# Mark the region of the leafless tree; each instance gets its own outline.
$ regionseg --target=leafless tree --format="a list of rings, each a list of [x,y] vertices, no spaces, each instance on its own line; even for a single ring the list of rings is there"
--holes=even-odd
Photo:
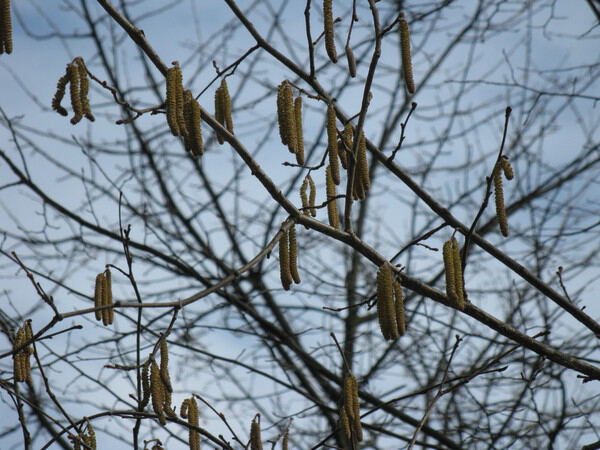
[[[2,70],[0,164],[2,283],[0,378],[3,417],[0,435],[1,448],[86,448],[92,423],[99,448],[184,448],[199,431],[203,448],[230,449],[292,448],[396,449],[600,448],[600,419],[597,305],[600,239],[600,180],[598,2],[471,0],[333,2],[330,18],[326,1],[242,1],[31,0],[12,4],[13,53],[0,55]],[[204,155],[192,143],[191,125],[177,122],[182,103],[165,87],[176,66],[201,109]],[[155,363],[165,364],[164,343],[168,343],[171,400],[152,406],[168,389],[165,366],[152,378],[153,400],[145,399],[144,372]],[[52,109],[50,101],[61,76],[67,83],[63,104],[76,125]],[[300,284],[290,279],[287,243],[295,230]],[[298,119],[284,97],[302,98],[303,157],[299,157]],[[233,129],[227,122],[226,99],[212,97],[226,79],[232,107]],[[90,120],[83,118],[85,100],[74,101],[70,94],[83,94],[85,78],[89,83]],[[509,160],[515,177],[504,181],[504,206],[499,203],[498,183]],[[402,55],[401,22],[407,22],[412,56]],[[302,203],[300,191],[315,181],[316,203]],[[182,418],[181,401],[194,398],[199,407],[199,425],[194,425],[189,400]],[[360,420],[353,412],[352,379],[358,386]],[[325,180],[341,161],[339,186]],[[368,170],[360,156],[362,132],[365,136]],[[401,284],[394,310],[391,279]],[[103,305],[110,282],[113,303]],[[412,60],[413,86],[409,84],[408,61]],[[403,308],[406,331],[398,329]],[[173,122],[183,128],[173,137]]]

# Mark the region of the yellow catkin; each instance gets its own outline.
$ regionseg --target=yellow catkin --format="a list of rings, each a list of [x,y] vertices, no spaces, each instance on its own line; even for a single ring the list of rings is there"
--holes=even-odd
[[[80,88],[80,95],[83,111],[84,116],[90,121],[95,121],[95,118],[91,111],[91,108],[89,100],[89,83],[87,69],[84,62],[82,58],[78,57],[79,58],[75,58],[74,63],[78,65],[79,78]]]
[[[283,231],[279,240],[279,247],[280,277],[282,286],[285,290],[289,290],[293,280],[292,277],[290,265],[289,244],[289,232]]]
[[[327,207],[329,224],[335,228],[340,228],[340,223],[338,213],[337,203],[336,196],[336,188],[333,177],[332,172],[331,166],[327,166],[326,173],[326,185]]]
[[[284,125],[286,130],[285,132],[287,139],[287,144],[289,152],[295,154],[297,147],[297,130],[295,122],[295,110],[291,84],[286,83],[283,90],[284,114],[285,114]]]
[[[64,97],[67,83],[69,82],[69,77],[67,73],[58,80],[57,85],[56,91],[52,100],[52,109],[59,113],[59,114],[63,116],[67,116],[68,114],[67,110],[62,106],[61,107],[61,102]]]
[[[295,151],[296,159],[297,164],[304,165],[304,144],[302,122],[302,99],[299,95],[294,101],[294,120],[296,132],[296,147]]]
[[[301,280],[298,270],[297,260],[298,256],[296,232],[295,225],[293,225],[289,231],[289,256],[290,264],[289,262],[290,269],[290,273],[293,280],[295,284],[300,284]]]
[[[325,45],[327,53],[330,59],[334,64],[337,63],[337,54],[335,44],[334,26],[333,21],[332,0],[324,0],[323,3],[324,27]]]
[[[311,209],[310,211],[312,217],[316,217],[316,206],[315,208],[316,200],[316,186],[314,182],[314,181],[310,175],[306,175],[309,183],[309,205]]]
[[[145,361],[142,367],[141,379],[142,387],[142,392],[141,407],[144,408],[147,406],[150,399],[151,392],[150,387],[150,380],[149,376],[150,366],[150,359]]]
[[[457,304],[458,309],[464,310],[465,302],[464,282],[462,269],[462,265],[459,245],[457,240],[453,237],[451,240],[451,245],[454,270],[455,284],[456,288]]]
[[[285,87],[288,81],[284,81],[278,86],[277,97],[277,109],[279,132],[282,144],[287,146],[288,140],[288,136],[287,121],[286,108],[285,99],[286,101],[285,92]]]
[[[152,402],[153,409],[159,420],[161,424],[166,425],[166,420],[164,416],[164,411],[163,407],[164,403],[164,387],[161,379],[160,370],[158,366],[155,361],[152,361],[151,366],[150,382]]]
[[[94,300],[94,307],[97,308],[103,306],[103,302],[104,298],[103,296],[104,278],[104,273],[99,273],[96,277],[95,283]],[[102,320],[103,314],[101,310],[97,309],[95,311],[95,317],[98,321]]]
[[[0,54],[4,53],[11,54],[13,49],[12,33],[11,10],[11,4],[10,0],[0,0]]]
[[[395,280],[393,284],[394,296],[394,305],[396,316],[396,320],[399,336],[403,336],[406,331],[405,317],[404,306],[404,296],[403,291],[401,285],[399,281]]]
[[[329,164],[331,168],[332,179],[336,185],[340,185],[340,176],[339,163],[337,139],[336,116],[334,107],[330,104],[327,111],[327,121],[326,125],[327,129],[328,144]]]
[[[507,180],[512,180],[514,177],[514,172],[511,164],[508,158],[509,157],[503,156],[501,160],[501,165],[504,175],[505,176]]]
[[[393,277],[391,265],[386,262],[379,269],[377,275],[377,305],[379,324],[383,337],[387,340],[393,340],[399,337],[396,319],[395,308],[393,298]]]
[[[184,115],[184,99],[183,78],[181,69],[177,63],[173,67],[176,80],[175,92],[176,96],[176,103],[175,116],[178,128],[179,136],[185,136],[187,132]]]
[[[107,268],[104,273],[103,282],[103,286],[102,291],[103,299],[102,304],[106,306],[112,306],[113,302],[112,289],[112,279],[110,270]],[[114,311],[112,307],[102,310],[102,319],[104,325],[111,325],[114,320]]]
[[[366,150],[366,139],[363,132],[361,132],[357,152],[357,161],[355,181],[355,188],[358,188],[356,197],[361,199],[364,199],[370,186],[370,179],[368,162]]]
[[[74,114],[70,121],[74,125],[78,123],[82,119],[84,114],[83,105],[81,100],[80,89],[80,82],[79,67],[76,63],[72,63],[67,66],[67,71],[70,83],[70,90],[71,104]]]
[[[356,77],[356,60],[354,56],[353,52],[350,46],[348,45],[345,47],[345,51],[348,64],[349,73],[352,78]]]
[[[351,427],[357,441],[362,441],[363,437],[362,426],[360,420],[360,402],[358,392],[358,384],[356,378],[351,375],[347,376],[348,392],[346,399],[346,409],[350,411],[348,415],[351,422]]]
[[[222,123],[229,133],[233,135],[234,129],[233,125],[232,108],[232,104],[230,96],[226,79],[222,79],[220,87],[221,91],[221,97],[223,113],[223,117],[224,121]]]
[[[408,24],[403,13],[401,13],[399,22],[400,38],[400,42],[403,68],[406,87],[410,94],[415,94],[415,87],[413,75],[411,55],[410,36]]]
[[[179,127],[179,123],[177,119],[177,101],[179,77],[180,72],[179,67],[176,65],[167,70],[166,81],[166,109],[167,121],[170,129],[173,136],[180,136],[181,134]]]
[[[84,444],[92,450],[96,450],[97,447],[95,430],[90,422],[87,422],[87,430],[86,434],[83,435],[83,440]]]
[[[253,420],[251,424],[250,439],[250,446],[251,450],[263,450],[261,435],[260,422],[257,420]]]
[[[163,336],[160,341],[160,376],[164,389],[163,411],[170,417],[175,417],[176,415],[171,406],[171,401],[173,389],[172,387],[168,365],[169,360],[167,338]]]
[[[495,200],[496,212],[500,230],[503,236],[508,236],[508,225],[505,207],[504,196],[503,184],[502,179],[502,172],[498,164],[494,170],[493,179],[495,191]]]
[[[184,399],[181,406],[180,410],[180,414],[182,418],[188,419],[188,424],[192,426],[189,427],[189,444],[190,450],[200,450],[200,435],[198,431],[194,428],[199,426],[199,418],[198,407],[195,399],[193,398]]]

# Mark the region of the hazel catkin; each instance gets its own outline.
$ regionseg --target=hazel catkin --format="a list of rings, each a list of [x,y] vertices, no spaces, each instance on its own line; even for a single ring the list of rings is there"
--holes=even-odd
[[[12,53],[13,49],[12,32],[11,9],[11,0],[0,0],[0,54],[4,53],[8,54]]]
[[[329,165],[326,170],[326,185],[327,207],[329,224],[335,228],[340,228],[340,222],[338,214],[337,202],[336,197],[336,188],[332,172],[331,166]]]
[[[331,0],[323,0],[324,31],[325,43],[326,51],[330,59],[334,64],[337,63],[337,53],[335,45],[334,25],[332,5],[333,1]]]
[[[291,272],[290,264],[289,243],[289,231],[282,231],[279,241],[279,251],[280,273],[280,277],[282,286],[285,290],[289,290],[293,280]]]
[[[400,40],[402,63],[407,91],[411,94],[415,94],[415,85],[413,75],[412,62],[411,57],[410,38],[409,27],[404,15],[405,14],[401,12],[399,22]]]
[[[336,116],[335,110],[332,104],[329,104],[327,111],[326,126],[327,130],[328,144],[329,164],[331,171],[332,179],[336,185],[340,185],[340,176],[339,163],[337,139]]]

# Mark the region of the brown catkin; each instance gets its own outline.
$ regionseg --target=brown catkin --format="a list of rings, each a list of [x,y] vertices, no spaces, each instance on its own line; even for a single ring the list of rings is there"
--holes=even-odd
[[[326,185],[327,207],[329,224],[335,228],[340,228],[340,223],[338,213],[337,203],[336,196],[336,188],[333,177],[332,172],[331,166],[327,166],[326,173]]]
[[[150,383],[151,389],[152,403],[153,409],[159,420],[162,425],[166,425],[166,420],[164,416],[164,411],[163,407],[164,403],[164,398],[165,390],[161,378],[160,370],[158,366],[155,361],[152,361],[151,366]]]
[[[0,54],[4,53],[11,54],[13,49],[12,33],[11,10],[11,0],[0,0]]]
[[[147,406],[150,399],[151,390],[150,389],[150,380],[149,376],[150,366],[150,359],[145,361],[142,367],[141,379],[142,385],[142,392],[141,407],[142,409]]]
[[[454,270],[455,272],[453,257],[453,251],[451,241],[445,242],[443,248],[443,258],[445,271],[446,285],[446,293],[448,298],[452,303],[456,304],[458,303],[456,290],[455,275]]]
[[[84,62],[82,58],[78,57],[73,61],[78,65],[80,88],[80,95],[83,111],[84,116],[90,121],[95,121],[95,118],[92,113],[90,104],[89,99],[89,83],[87,69]]]
[[[357,164],[355,180],[355,184],[360,183],[362,190],[362,196],[358,197],[361,199],[364,199],[368,190],[370,186],[370,179],[368,162],[366,150],[366,139],[363,132],[361,132],[357,152]]]
[[[52,109],[59,113],[59,114],[63,116],[67,116],[68,114],[67,110],[62,106],[61,107],[61,102],[64,97],[67,83],[69,82],[69,77],[67,73],[58,80],[57,85],[56,91],[52,100]]]
[[[315,208],[316,200],[316,186],[314,182],[314,181],[310,175],[306,175],[309,183],[309,205],[311,209],[310,211],[312,217],[316,217],[316,206]]]
[[[394,293],[393,288],[393,277],[392,268],[390,264],[386,262],[379,269],[377,275],[377,306],[379,323],[383,337],[387,340],[393,340],[399,337],[396,318],[394,302],[393,297]]]
[[[288,450],[289,444],[289,429],[286,429],[283,434],[282,441],[281,449],[284,450]]]
[[[410,39],[409,27],[404,15],[404,13],[401,13],[399,22],[400,38],[400,42],[403,68],[406,87],[410,94],[415,94],[415,88],[412,65]]]
[[[79,67],[76,63],[72,63],[67,66],[67,71],[70,83],[70,90],[71,104],[74,114],[70,121],[74,125],[78,123],[83,117],[84,113],[83,106],[80,93],[80,82]]]
[[[166,81],[166,109],[167,121],[170,129],[173,136],[181,136],[181,131],[179,127],[177,108],[178,107],[177,100],[179,85],[178,87],[180,70],[178,65],[175,65],[167,70]]]
[[[112,279],[110,270],[107,268],[104,273],[103,284],[103,305],[112,306],[113,302],[112,289]],[[111,325],[114,320],[114,311],[112,307],[102,310],[102,317],[104,325]]]
[[[395,280],[393,284],[394,298],[394,305],[396,320],[399,336],[403,336],[406,331],[405,317],[404,306],[404,296],[403,291],[401,285],[399,281]]]
[[[495,191],[495,200],[496,212],[500,230],[502,235],[506,237],[508,236],[508,225],[505,207],[504,196],[503,184],[502,179],[502,172],[500,166],[497,164],[494,170],[493,179]]]
[[[331,168],[332,179],[336,185],[340,185],[340,176],[339,163],[337,139],[336,116],[335,110],[332,104],[329,104],[327,111],[327,121],[326,125],[327,129],[328,145],[329,161],[329,165]]]
[[[287,146],[288,140],[287,117],[285,99],[286,101],[285,92],[285,86],[287,85],[287,81],[283,81],[278,87],[277,96],[277,109],[279,132],[282,144]]]
[[[225,122],[223,106],[222,95],[222,91],[220,87],[215,90],[215,101],[214,99],[215,107],[215,118],[222,126]],[[222,134],[217,131],[216,135],[218,143],[223,145],[224,141]]]
[[[362,441],[363,437],[362,427],[360,419],[360,402],[358,392],[358,386],[356,378],[354,376],[350,376],[350,394],[352,414],[352,428],[357,440],[358,441]]]
[[[511,164],[508,158],[509,157],[503,156],[501,160],[501,165],[504,175],[505,176],[507,180],[512,180],[514,177],[514,172]]]
[[[294,120],[296,135],[296,147],[295,151],[296,159],[297,164],[304,165],[304,142],[303,138],[302,117],[302,99],[299,95],[294,101]]]
[[[201,111],[200,106],[190,90],[185,90],[184,95],[184,115],[187,133],[184,137],[184,139],[186,150],[190,152],[192,156],[199,157],[204,153],[203,140],[201,130]]]
[[[261,435],[260,422],[257,420],[253,420],[251,424],[250,439],[250,446],[251,450],[263,450]]]
[[[459,245],[457,240],[453,237],[451,241],[452,254],[454,267],[454,273],[456,290],[457,300],[457,308],[464,311],[465,301],[464,282],[462,269],[462,265]]]
[[[22,364],[22,352],[20,351],[13,354],[13,364],[14,378],[15,382],[21,382],[26,380],[24,372],[24,368]],[[19,328],[16,334],[13,346],[13,350],[19,347],[25,342],[24,330],[21,328]]]
[[[101,321],[103,315],[102,310],[96,309],[103,306],[103,302],[104,298],[103,296],[104,278],[104,273],[100,273],[96,276],[95,285],[94,298],[95,316],[96,320]]]
[[[350,46],[348,44],[345,48],[345,51],[347,59],[349,71],[349,73],[352,78],[356,77],[356,61],[352,50]]]
[[[344,432],[344,433],[348,440],[351,440],[352,436],[352,433],[350,425],[350,421],[348,417],[345,405],[343,405],[340,409],[340,420],[341,426]]]
[[[166,391],[171,392],[173,391],[171,383],[169,371],[168,366],[169,361],[168,346],[167,340],[165,336],[162,336],[160,340],[160,373],[163,384],[165,387]]]
[[[232,108],[232,104],[230,96],[226,79],[224,78],[221,82],[220,89],[221,87],[221,97],[223,113],[223,117],[224,121],[223,124],[224,126],[230,134],[233,134],[234,129],[233,125]]]
[[[293,280],[292,277],[290,265],[289,244],[289,231],[282,231],[279,241],[280,276],[281,282],[284,290],[289,290]]]
[[[337,63],[337,54],[335,44],[334,25],[333,21],[332,0],[324,0],[323,3],[324,27],[325,45],[327,53],[330,59],[334,64]]]
[[[295,224],[289,229],[289,263],[291,276],[295,284],[300,284],[301,280],[298,270],[297,259],[297,252],[298,254],[297,246],[297,242]]]
[[[308,177],[305,177],[302,184],[300,188],[300,195],[302,206],[302,213],[305,215],[310,215],[310,210],[308,196],[307,191],[309,184]]]

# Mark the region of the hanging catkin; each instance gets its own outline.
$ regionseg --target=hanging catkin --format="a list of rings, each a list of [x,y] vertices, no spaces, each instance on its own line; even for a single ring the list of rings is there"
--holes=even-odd
[[[183,115],[183,80],[181,70],[178,63],[174,63],[173,67],[172,67],[167,70],[166,81],[166,109],[167,121],[173,136],[184,136],[183,130],[180,129],[180,125],[184,124]]]
[[[294,101],[294,120],[296,135],[296,146],[295,150],[296,160],[297,164],[304,165],[304,142],[303,138],[302,117],[302,99],[299,95]]]
[[[403,13],[401,13],[399,21],[400,41],[402,60],[405,82],[407,90],[410,94],[415,94],[415,86],[413,77],[413,73],[411,55],[410,36],[408,24]]]
[[[336,116],[335,110],[332,104],[328,105],[326,122],[328,142],[328,148],[329,164],[331,171],[332,179],[336,185],[340,185],[340,176],[339,163],[337,139]]]
[[[326,173],[326,185],[327,207],[329,224],[335,228],[340,228],[340,223],[338,213],[336,195],[336,188],[333,177],[332,172],[331,166],[327,166]]]
[[[164,414],[164,403],[165,389],[161,377],[160,370],[158,366],[155,361],[152,361],[151,366],[150,382],[152,402],[153,409],[159,420],[162,425],[166,425],[166,420]]]
[[[0,0],[0,54],[6,53],[8,54],[12,53],[13,48],[12,33],[11,10],[11,0]]]
[[[290,273],[294,283],[299,284],[301,280],[298,270],[298,266],[297,262],[298,254],[296,233],[295,224],[290,227],[289,233],[289,259]]]
[[[185,149],[190,152],[192,156],[197,157],[201,156],[203,154],[204,150],[203,140],[201,130],[201,111],[200,106],[190,90],[184,90],[184,116],[187,134],[184,137]]]
[[[505,206],[504,195],[504,191],[502,177],[504,169],[503,164],[501,159],[496,165],[493,172],[493,177],[495,200],[496,213],[499,226],[501,233],[504,237],[507,237],[509,231]],[[512,175],[512,167],[508,170],[510,175]]]
[[[350,46],[348,44],[345,48],[345,51],[348,64],[349,73],[352,78],[356,77],[356,61],[352,50]]]
[[[333,16],[332,6],[333,0],[324,0],[323,3],[324,27],[325,45],[327,53],[330,59],[334,64],[337,63],[337,53],[335,45],[334,25]]]
[[[453,303],[455,307],[461,310],[464,310],[465,304],[464,281],[462,271],[462,266],[459,247],[456,238],[453,237],[445,243],[443,247],[443,256],[446,279],[446,292],[449,300]]]
[[[189,445],[190,450],[200,450],[200,435],[198,431],[195,427],[199,427],[199,415],[197,403],[195,399],[192,396],[191,398],[185,399],[182,404],[180,410],[180,414],[182,418],[188,419],[189,429],[188,439]]]
[[[285,290],[289,290],[293,280],[291,272],[290,264],[289,243],[289,231],[282,231],[281,235],[279,239],[279,247],[280,277],[282,286]]]
[[[396,317],[396,310],[394,302],[393,270],[390,264],[386,262],[379,269],[377,275],[377,309],[380,328],[384,339],[389,340],[393,340],[399,337],[398,325]]]
[[[261,435],[260,422],[257,418],[251,422],[250,441],[250,446],[251,450],[263,450]]]

